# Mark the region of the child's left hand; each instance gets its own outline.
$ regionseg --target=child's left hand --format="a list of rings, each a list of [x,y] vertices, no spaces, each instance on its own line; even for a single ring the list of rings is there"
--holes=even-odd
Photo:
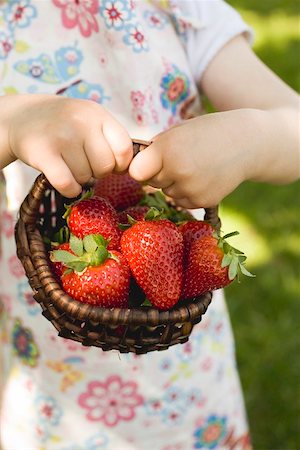
[[[199,117],[188,121],[156,136],[152,144],[136,156],[131,163],[129,170],[131,176],[137,180],[162,189],[164,193],[174,199],[178,205],[187,208],[210,207],[214,206],[246,179],[250,178],[253,165],[255,160],[251,146],[251,132],[255,133],[254,125],[257,120],[251,110],[239,110],[223,113],[217,113]],[[249,135],[247,139],[242,135],[246,133]],[[248,149],[244,142],[249,142]]]

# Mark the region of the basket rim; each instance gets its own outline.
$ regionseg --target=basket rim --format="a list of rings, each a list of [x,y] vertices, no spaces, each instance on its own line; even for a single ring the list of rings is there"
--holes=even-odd
[[[212,296],[212,292],[208,292],[200,296],[177,303],[174,307],[168,310],[160,310],[154,307],[148,306],[138,306],[127,308],[109,308],[93,305],[79,301],[73,298],[66,293],[55,278],[50,267],[44,242],[41,234],[38,228],[33,229],[29,224],[25,225],[19,217],[16,226],[16,236],[17,242],[22,228],[25,228],[29,246],[29,250],[34,246],[37,250],[28,252],[24,249],[18,248],[18,257],[23,261],[29,258],[35,270],[35,277],[28,275],[25,268],[25,271],[31,285],[35,292],[35,298],[39,297],[41,290],[47,294],[42,296],[42,302],[47,307],[55,306],[62,314],[67,314],[74,319],[91,320],[96,322],[116,324],[148,325],[159,326],[157,325],[180,323],[192,320],[205,312],[211,301]],[[38,283],[36,282],[36,276],[38,278]]]

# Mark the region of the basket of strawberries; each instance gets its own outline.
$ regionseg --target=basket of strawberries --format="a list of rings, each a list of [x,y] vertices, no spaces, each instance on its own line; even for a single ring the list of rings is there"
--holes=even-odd
[[[15,232],[18,256],[23,265],[36,301],[40,304],[43,316],[51,322],[60,336],[80,342],[84,345],[100,347],[105,351],[114,349],[123,352],[145,353],[156,350],[163,350],[173,345],[187,341],[195,324],[199,322],[211,302],[213,290],[227,285],[236,277],[238,270],[247,273],[244,265],[245,255],[230,246],[219,234],[220,224],[217,208],[206,208],[204,221],[195,220],[191,214],[166,200],[160,191],[149,192],[127,174],[123,175],[112,174],[95,182],[92,189],[86,188],[82,196],[72,201],[61,196],[41,173],[21,206]],[[142,141],[133,141],[135,154],[149,144]]]

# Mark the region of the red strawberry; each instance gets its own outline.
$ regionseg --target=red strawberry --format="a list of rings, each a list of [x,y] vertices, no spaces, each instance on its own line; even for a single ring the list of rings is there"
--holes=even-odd
[[[128,215],[137,221],[143,220],[145,217],[150,208],[147,206],[136,205],[128,208],[118,213],[119,222],[122,224],[128,224]]]
[[[97,180],[94,186],[94,194],[100,196],[109,200],[113,207],[118,210],[122,210],[127,208],[127,207],[136,205],[142,198],[144,194],[141,184],[135,180],[130,177],[128,173],[122,174],[116,174],[112,173],[101,179]]]
[[[118,226],[118,217],[116,212],[110,203],[104,198],[94,196],[94,197],[81,200],[70,206],[70,210],[67,214],[69,228],[71,233],[77,237],[82,238],[87,235],[94,234],[100,234],[107,240],[109,240],[108,249],[120,249],[120,243],[121,231]]]
[[[70,240],[70,252],[63,249],[53,250],[50,255],[51,261],[62,263],[70,269],[62,274],[61,278],[63,289],[73,298],[79,301],[105,307],[124,307],[128,306],[129,291],[131,274],[128,264],[124,256],[119,251],[108,252],[107,247],[107,241],[100,235],[88,235],[81,239],[71,235]]]
[[[179,231],[183,234],[184,246],[184,264],[186,263],[192,242],[204,236],[212,235],[215,230],[212,225],[205,221],[192,220],[178,226]]]
[[[241,272],[248,276],[254,276],[248,272],[244,266],[244,262],[247,258],[243,253],[229,245],[225,240],[225,238],[235,234],[232,233],[222,238],[215,235],[205,236],[192,242],[189,253],[186,267],[184,271],[183,286],[181,298],[190,298],[198,296],[206,292],[218,289],[226,286],[232,282]]]
[[[183,249],[183,238],[176,225],[166,219],[151,220],[140,221],[136,223],[130,228],[123,232],[121,240],[121,249],[127,260],[131,270],[137,282],[143,290],[151,303],[159,309],[166,310],[172,307],[178,302],[181,290],[183,269],[182,265]]]
[[[130,279],[130,270],[126,260],[120,252],[114,251],[112,254],[116,259],[107,258],[104,263],[98,266],[89,266],[80,273],[74,272],[69,273],[62,276],[62,285],[64,290],[73,298],[81,302],[108,308],[115,307],[119,307],[123,308],[128,306],[129,289]]]
[[[61,262],[55,262],[51,261],[51,264],[55,277],[59,280],[64,271],[67,267]],[[57,250],[65,250],[69,252],[73,253],[70,247],[70,243],[68,242],[67,242],[55,246],[54,249]]]

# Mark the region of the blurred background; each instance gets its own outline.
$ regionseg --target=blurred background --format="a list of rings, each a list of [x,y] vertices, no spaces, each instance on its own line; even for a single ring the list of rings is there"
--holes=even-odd
[[[241,284],[234,284],[225,289],[236,341],[237,359],[246,402],[253,443],[255,450],[300,450],[300,182],[287,186],[269,186],[249,182],[242,185],[221,204],[220,214],[225,232],[236,230],[240,231],[240,236],[230,239],[231,243],[244,251],[248,256],[248,269],[257,275],[255,279],[243,279]],[[261,59],[287,83],[297,91],[300,92],[300,1],[294,0],[227,0],[253,28],[255,33],[254,49]]]

